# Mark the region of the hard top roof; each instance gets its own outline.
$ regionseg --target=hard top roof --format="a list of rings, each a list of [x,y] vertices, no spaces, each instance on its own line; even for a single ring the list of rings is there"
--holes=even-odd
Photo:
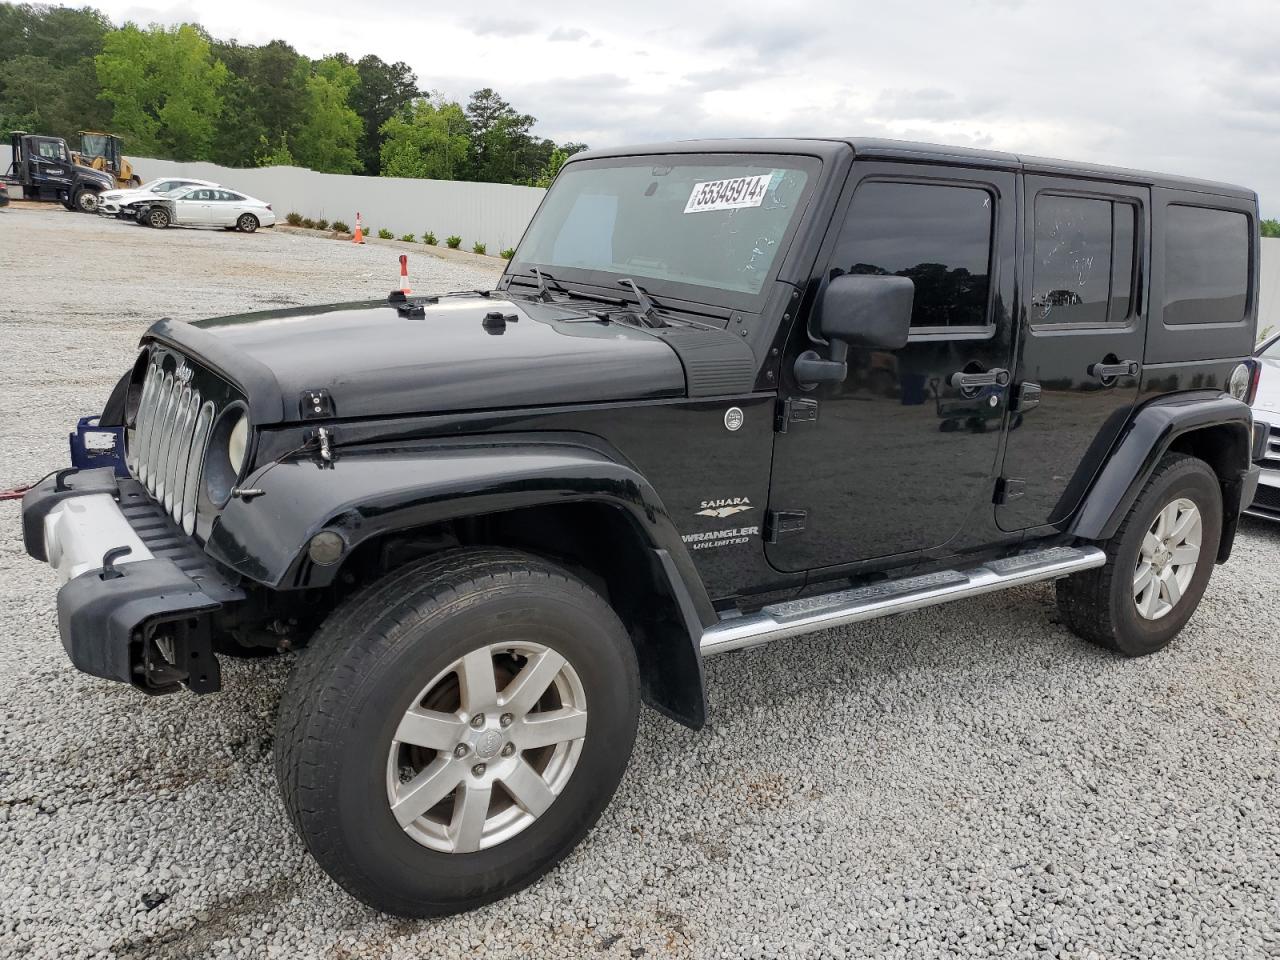
[[[588,151],[574,156],[570,160],[671,153],[753,153],[808,154],[822,157],[833,156],[848,146],[859,159],[881,159],[923,163],[944,163],[1058,176],[1078,177],[1144,184],[1256,200],[1256,191],[1236,185],[1135,169],[1022,155],[1000,151],[875,138],[846,137],[842,138],[765,138],[692,140]]]

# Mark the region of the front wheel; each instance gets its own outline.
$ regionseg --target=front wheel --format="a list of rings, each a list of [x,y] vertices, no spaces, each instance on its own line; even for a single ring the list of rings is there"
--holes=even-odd
[[[98,205],[98,195],[91,190],[81,188],[75,195],[74,201],[75,208],[81,212],[91,214],[96,213]]]
[[[144,217],[146,223],[153,228],[161,229],[166,228],[170,225],[171,219],[167,210],[161,207],[153,207],[147,211]]]
[[[1067,626],[1082,638],[1131,657],[1153,653],[1167,646],[1193,615],[1206,588],[1216,559],[1222,529],[1223,509],[1221,489],[1217,476],[1202,459],[1172,452],[1161,461],[1111,540],[1105,543],[1106,565],[1057,581],[1057,604]]]
[[[253,214],[241,214],[237,221],[236,226],[239,231],[247,233],[254,233],[258,228],[259,222]]]
[[[276,772],[288,811],[311,853],[330,876],[352,894],[377,909],[407,917],[436,916],[470,909],[515,892],[547,872],[577,844],[602,813],[624,772],[635,735],[640,691],[634,649],[621,623],[602,597],[562,569],[528,555],[504,550],[457,550],[389,575],[337,608],[302,655],[281,702],[276,739]]]

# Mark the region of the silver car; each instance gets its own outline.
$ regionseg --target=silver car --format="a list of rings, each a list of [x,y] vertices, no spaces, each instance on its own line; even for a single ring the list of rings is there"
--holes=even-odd
[[[1270,429],[1265,459],[1261,462],[1262,472],[1254,501],[1243,511],[1251,516],[1280,521],[1280,334],[1276,334],[1264,341],[1253,353],[1261,365],[1252,408],[1255,421],[1268,423]]]

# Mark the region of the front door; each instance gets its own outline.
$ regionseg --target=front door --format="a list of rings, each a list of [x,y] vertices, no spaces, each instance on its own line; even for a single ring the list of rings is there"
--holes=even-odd
[[[1013,351],[1010,306],[1013,302],[1017,205],[1015,172],[911,164],[856,162],[826,257],[825,279],[846,273],[889,274],[912,278],[916,287],[909,344],[896,351],[850,349],[845,382],[806,389],[788,373],[797,353],[815,346],[805,327],[791,332],[781,394],[800,415],[777,435],[770,497],[771,523],[767,557],[777,569],[795,571],[908,554],[939,546],[954,538],[974,510],[990,510]]]
[[[1147,312],[1144,292],[1150,197],[1149,188],[1028,175],[1024,184],[1024,256],[1023,313],[1028,331],[1021,341],[997,522],[1009,531],[1062,521],[1077,507],[1137,400]]]

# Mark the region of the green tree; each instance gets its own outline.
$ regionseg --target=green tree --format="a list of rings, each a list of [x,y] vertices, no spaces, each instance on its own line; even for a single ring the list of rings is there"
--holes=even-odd
[[[466,168],[470,139],[470,125],[462,108],[458,103],[437,98],[432,99],[422,98],[414,101],[384,123],[379,130],[382,137],[380,173],[384,176],[453,180],[459,178]]]
[[[465,111],[472,128],[469,179],[480,181],[507,183],[525,182],[535,177],[546,157],[539,158],[530,166],[528,155],[531,140],[529,132],[536,121],[532,116],[518,113],[514,108],[491,88],[483,88],[472,95]]]
[[[254,156],[254,164],[259,167],[274,166],[295,166],[296,162],[288,146],[286,138],[282,136],[274,146],[264,136],[260,139],[258,152]]]
[[[196,27],[186,24],[172,28],[155,25],[143,30],[130,23],[107,35],[96,63],[102,98],[113,105],[112,123],[117,131],[130,136],[136,151],[185,160],[208,158],[214,139],[216,121],[223,108],[221,92],[227,81],[227,67],[213,58],[209,41]]]
[[[94,61],[111,26],[102,14],[89,8],[76,9],[0,3],[0,121],[6,129],[22,129],[66,138],[74,143],[78,130],[99,128],[106,125],[110,110],[98,100],[99,89]]]
[[[1261,221],[1261,236],[1271,238],[1280,238],[1280,220],[1276,219],[1266,219]]]
[[[557,147],[551,154],[546,163],[531,185],[543,188],[549,188],[562,167],[569,158],[569,153]]]
[[[313,73],[306,81],[306,103],[301,124],[292,148],[299,164],[321,172],[352,173],[363,168],[356,151],[362,128],[360,117],[349,105],[348,97],[360,79],[355,68],[337,58],[328,58],[315,64]]]
[[[424,95],[418,88],[417,79],[408,65],[402,62],[390,64],[373,55],[366,55],[355,64],[360,81],[350,94],[350,106],[360,116],[363,128],[358,152],[365,173],[375,175],[381,167],[382,126],[400,110]]]

